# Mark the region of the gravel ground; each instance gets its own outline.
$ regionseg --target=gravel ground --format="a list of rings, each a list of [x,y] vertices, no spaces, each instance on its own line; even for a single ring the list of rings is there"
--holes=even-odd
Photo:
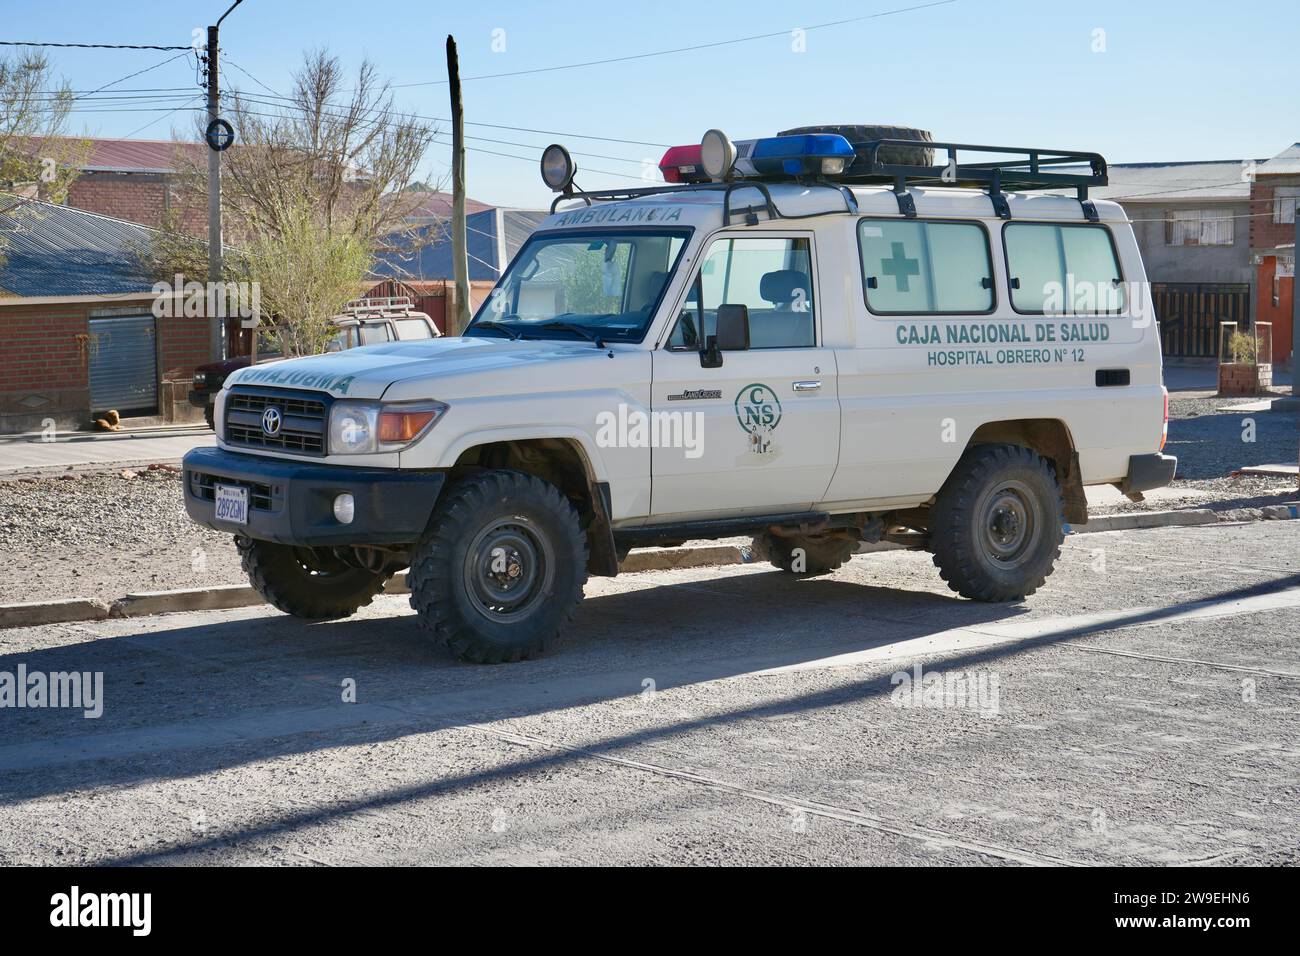
[[[130,592],[246,583],[230,536],[192,524],[184,512],[179,472],[162,466],[139,471],[120,471],[0,481],[0,562],[19,572],[0,578],[0,603],[79,597],[112,601]],[[1179,477],[1168,494],[1142,503],[1118,502],[1092,509],[1095,514],[1179,508],[1211,508],[1223,512],[1225,520],[1241,517],[1240,510],[1297,500],[1296,479],[1231,476],[1230,472],[1247,465],[1296,462],[1299,429],[1296,411],[1221,412],[1222,406],[1239,402],[1196,391],[1172,394],[1168,451],[1179,456]],[[1255,443],[1243,442],[1243,418],[1255,421]]]
[[[0,577],[0,603],[75,597],[115,600],[128,592],[245,583],[230,536],[205,529],[191,522],[184,511],[179,472],[156,466],[147,470],[19,479],[0,483],[0,563],[16,572]]]
[[[1296,464],[1300,453],[1300,414],[1295,410],[1244,411],[1230,412],[1220,411],[1227,406],[1247,403],[1250,399],[1228,399],[1215,397],[1212,392],[1185,392],[1171,394],[1169,431],[1166,452],[1179,456],[1179,478],[1194,481],[1221,478],[1242,467],[1276,463]]]

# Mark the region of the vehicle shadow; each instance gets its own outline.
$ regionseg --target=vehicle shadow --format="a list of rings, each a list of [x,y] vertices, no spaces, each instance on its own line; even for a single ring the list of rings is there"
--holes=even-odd
[[[572,639],[553,657],[498,668],[458,664],[424,642],[412,616],[309,625],[286,618],[247,617],[203,626],[154,629],[0,657],[0,671],[100,670],[106,675],[105,716],[96,722],[65,710],[0,711],[0,805],[68,791],[180,779],[286,755],[316,752],[639,695],[646,677],[662,690],[924,638],[954,628],[1004,622],[1025,612],[1022,606],[977,604],[936,593],[870,587],[830,578],[796,581],[774,572],[736,575],[594,597],[585,603]],[[582,759],[582,752],[549,752],[508,762],[499,769],[455,775],[311,811],[278,816],[274,824],[183,844],[115,862],[152,862],[258,835],[268,828],[283,830]],[[590,744],[587,752],[610,754],[711,726],[830,707],[890,693],[887,672],[828,688],[704,717],[676,720]],[[1096,626],[1064,628],[945,658],[944,669],[961,670],[994,662],[1032,648],[1130,624],[1157,622],[1205,600],[1146,610]],[[1209,604],[1298,586],[1300,574],[1214,596]],[[341,703],[340,682],[356,680],[357,704]],[[926,654],[923,644],[897,658],[899,668]]]

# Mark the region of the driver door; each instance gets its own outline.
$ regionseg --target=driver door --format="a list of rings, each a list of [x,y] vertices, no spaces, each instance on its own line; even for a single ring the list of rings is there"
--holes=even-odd
[[[823,345],[817,308],[815,248],[812,233],[722,233],[711,242],[679,309],[676,324],[653,356],[652,413],[661,417],[660,433],[693,437],[687,447],[652,447],[652,517],[804,512],[822,500],[838,462],[840,418],[834,353]],[[715,333],[717,309],[720,304],[745,305],[750,313],[750,349],[723,352],[721,368],[701,367],[699,328],[706,337]]]

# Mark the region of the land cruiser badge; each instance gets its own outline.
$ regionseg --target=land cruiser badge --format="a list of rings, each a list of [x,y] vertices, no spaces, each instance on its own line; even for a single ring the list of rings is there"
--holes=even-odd
[[[771,452],[773,447],[773,434],[782,417],[781,405],[773,389],[761,383],[752,383],[740,389],[734,403],[737,420],[749,437],[749,451],[754,454],[765,455]]]

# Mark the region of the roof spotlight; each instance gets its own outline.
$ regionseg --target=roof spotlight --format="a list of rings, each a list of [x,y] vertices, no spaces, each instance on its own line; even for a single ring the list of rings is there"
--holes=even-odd
[[[721,182],[731,171],[736,159],[736,148],[725,133],[717,129],[711,129],[704,134],[701,143],[701,164],[705,173],[713,180]]]
[[[543,151],[540,165],[542,177],[547,187],[556,192],[566,192],[571,185],[577,170],[575,163],[566,148],[558,144],[552,144]]]

